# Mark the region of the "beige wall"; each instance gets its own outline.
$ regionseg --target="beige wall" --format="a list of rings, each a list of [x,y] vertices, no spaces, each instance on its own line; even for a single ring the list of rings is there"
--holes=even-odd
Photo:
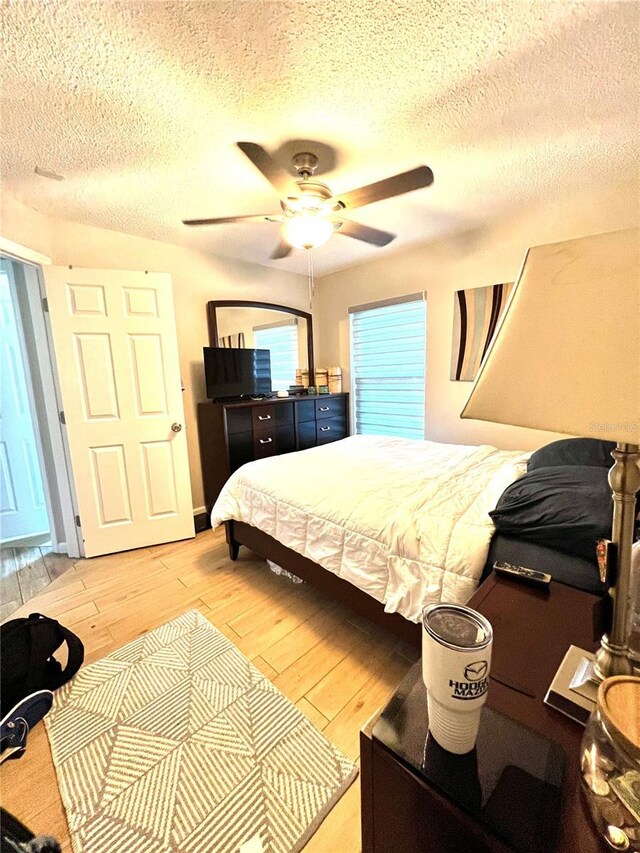
[[[149,270],[172,274],[182,378],[185,388],[184,399],[192,491],[194,508],[201,509],[204,504],[196,416],[197,402],[206,399],[202,361],[202,347],[208,344],[205,306],[207,301],[214,299],[256,299],[308,310],[308,283],[306,277],[228,259],[209,257],[182,247],[43,216],[4,193],[2,200],[0,233],[3,237],[49,256],[54,264],[114,269]]]
[[[640,218],[637,181],[583,192],[552,205],[512,213],[491,224],[466,229],[457,237],[395,253],[391,251],[379,260],[323,277],[317,284],[314,310],[317,365],[342,365],[345,390],[349,387],[348,306],[421,290],[427,291],[428,317],[426,434],[429,439],[467,443],[488,442],[504,448],[534,449],[552,438],[547,433],[458,419],[472,384],[449,381],[454,290],[513,280],[528,246],[637,225]],[[4,193],[2,200],[0,235],[49,256],[54,264],[121,269],[145,269],[172,273],[182,376],[185,384],[184,401],[194,508],[202,508],[203,498],[196,420],[196,403],[205,398],[201,349],[207,342],[205,303],[216,298],[260,299],[308,310],[308,283],[305,277],[227,259],[209,257],[182,247],[43,216]]]
[[[316,290],[315,316],[320,345],[316,357],[317,364],[339,364],[343,369],[345,391],[349,386],[349,332],[348,307],[392,296],[425,290],[427,294],[427,338],[426,438],[457,443],[490,443],[505,449],[533,449],[559,436],[520,428],[459,419],[459,415],[473,386],[468,382],[453,382],[449,379],[455,290],[515,280],[527,247],[638,225],[640,220],[638,181],[610,187],[596,187],[551,205],[520,210],[492,223],[464,230],[459,236],[439,242],[415,247],[397,254],[387,253],[379,260],[323,277]]]

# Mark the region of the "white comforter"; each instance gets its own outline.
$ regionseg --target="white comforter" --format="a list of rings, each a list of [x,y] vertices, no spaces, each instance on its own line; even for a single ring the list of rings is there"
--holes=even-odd
[[[230,477],[212,510],[213,528],[228,519],[246,522],[362,589],[384,604],[386,612],[399,612],[411,621],[419,621],[424,604],[442,601],[464,603],[473,593],[485,564],[494,527],[488,514],[506,487],[525,473],[527,453],[498,450],[490,446],[466,446],[374,436],[354,436],[325,446],[256,461],[243,466]]]

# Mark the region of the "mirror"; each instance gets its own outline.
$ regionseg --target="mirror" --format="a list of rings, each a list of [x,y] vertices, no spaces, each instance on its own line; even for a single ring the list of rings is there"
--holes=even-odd
[[[312,314],[295,309],[269,303],[232,300],[220,300],[207,302],[209,346],[245,347],[271,350],[272,391],[288,390],[289,386],[296,384],[296,368],[309,371],[309,384],[313,384],[314,376]]]

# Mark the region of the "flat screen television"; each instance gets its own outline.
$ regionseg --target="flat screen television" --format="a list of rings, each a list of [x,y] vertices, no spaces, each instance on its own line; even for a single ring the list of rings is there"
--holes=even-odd
[[[207,398],[214,400],[237,398],[245,396],[256,397],[271,394],[271,378],[270,351],[265,349],[210,347],[203,347]]]

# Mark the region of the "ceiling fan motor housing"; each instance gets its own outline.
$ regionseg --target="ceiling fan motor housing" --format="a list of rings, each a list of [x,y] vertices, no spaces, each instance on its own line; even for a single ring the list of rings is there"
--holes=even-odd
[[[318,158],[314,154],[307,152],[297,154],[293,157],[292,162],[293,167],[301,178],[305,179],[313,175],[318,165]]]
[[[300,195],[291,195],[287,197],[286,204],[287,210],[294,214],[305,212],[330,214],[335,206],[331,203],[327,204],[332,197],[332,193],[328,186],[318,181],[308,180],[302,180],[297,182],[300,190]]]

